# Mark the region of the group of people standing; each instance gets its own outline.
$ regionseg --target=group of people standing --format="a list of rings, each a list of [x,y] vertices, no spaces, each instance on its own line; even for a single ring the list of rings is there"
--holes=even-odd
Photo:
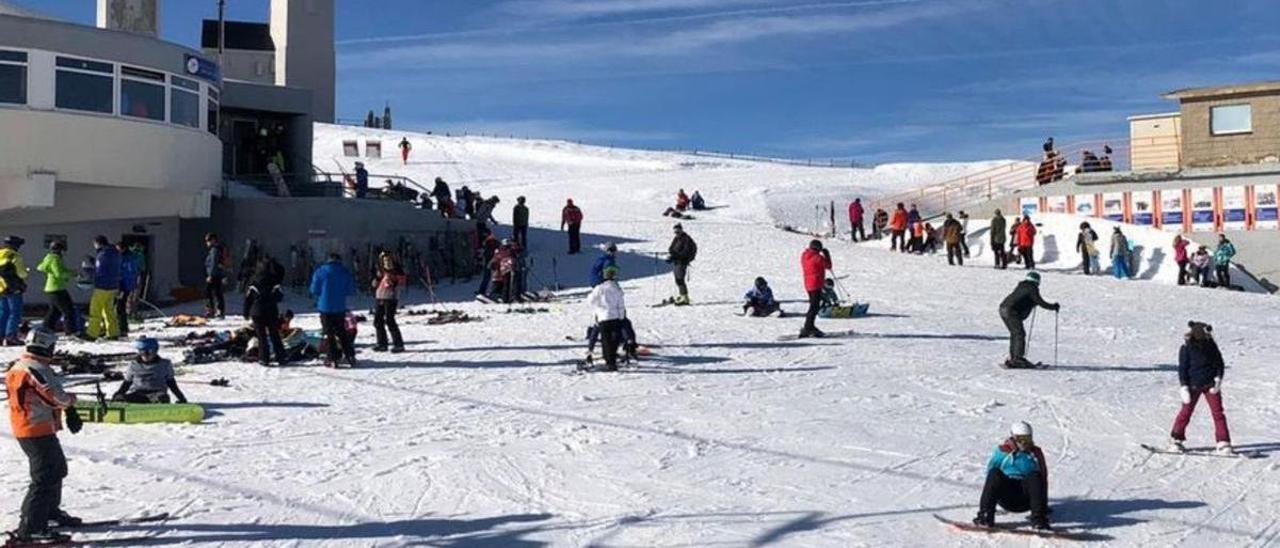
[[[48,309],[42,324],[52,329],[90,341],[100,339],[117,340],[129,333],[128,323],[145,289],[146,263],[145,251],[140,244],[131,246],[122,241],[112,244],[105,236],[99,235],[93,239],[94,255],[84,263],[78,273],[65,264],[66,241],[53,240],[36,269],[45,275],[44,292],[48,301]],[[20,333],[30,270],[20,252],[26,240],[12,234],[0,242],[0,344],[20,347],[23,343]],[[72,283],[90,290],[88,318],[80,318],[69,290]]]

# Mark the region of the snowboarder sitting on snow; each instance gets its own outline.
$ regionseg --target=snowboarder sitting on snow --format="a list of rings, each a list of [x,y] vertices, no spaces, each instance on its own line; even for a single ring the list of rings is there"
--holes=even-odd
[[[590,274],[590,284],[592,288],[599,285],[604,281],[603,271],[609,267],[617,267],[616,257],[617,249],[616,244],[609,242],[604,246],[604,253],[599,256],[593,265]]]
[[[617,371],[617,351],[619,346],[622,321],[626,319],[626,310],[623,290],[615,279],[619,271],[617,267],[607,267],[603,272],[604,282],[594,288],[588,296],[587,301],[593,312],[593,318],[602,339],[603,355],[605,362],[604,371]]]
[[[707,208],[705,201],[699,191],[695,190],[691,198],[691,206],[693,210],[706,210]]]
[[[1026,342],[1026,333],[1023,324],[1036,306],[1057,312],[1061,306],[1057,303],[1048,303],[1041,296],[1039,289],[1041,277],[1037,271],[1031,271],[1026,274],[1025,280],[1019,283],[1013,291],[1002,302],[999,309],[1000,316],[1010,333],[1010,355],[1003,365],[1009,368],[1020,368],[1035,367],[1025,358]]]
[[[757,277],[754,283],[754,287],[745,294],[744,298],[746,301],[743,307],[743,313],[755,317],[761,317],[776,313],[781,311],[780,305],[774,297],[773,293],[766,280],[762,277]]]
[[[686,211],[689,207],[690,203],[690,199],[683,189],[679,189],[676,200],[675,209],[680,212]]]
[[[124,380],[112,397],[112,401],[123,401],[131,403],[170,403],[168,392],[172,391],[178,403],[186,403],[186,399],[176,382],[172,363],[158,355],[159,344],[153,337],[143,337],[136,340],[135,347],[138,354],[136,360],[130,364],[124,375]]]
[[[834,279],[830,278],[826,278],[820,294],[819,317],[830,318],[832,314],[833,309],[841,305],[840,299],[835,288]]]
[[[1220,454],[1229,455],[1233,454],[1227,421],[1223,410],[1221,390],[1222,379],[1225,368],[1223,357],[1212,336],[1212,326],[1201,322],[1192,321],[1188,323],[1189,330],[1179,353],[1179,375],[1182,406],[1175,420],[1171,434],[1170,451],[1184,452],[1185,432],[1198,401],[1203,396],[1211,411],[1215,429],[1216,451]]]
[[[1030,511],[1031,528],[1038,530],[1050,530],[1048,515],[1047,467],[1043,452],[1034,443],[1031,426],[1025,422],[1018,422],[1012,426],[1009,438],[995,448],[987,464],[987,474],[980,501],[979,513],[972,522],[979,527],[993,527],[995,523],[994,517],[997,504],[1006,511],[1018,513]]]

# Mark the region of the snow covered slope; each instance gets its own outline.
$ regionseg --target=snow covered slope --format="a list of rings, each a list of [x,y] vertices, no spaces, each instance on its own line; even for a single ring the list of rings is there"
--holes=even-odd
[[[484,321],[436,327],[404,317],[409,353],[395,356],[368,352],[372,334],[362,326],[362,368],[345,370],[218,363],[186,368],[184,379],[231,378],[229,389],[191,383],[187,395],[209,405],[212,416],[199,426],[95,426],[62,438],[72,465],[63,504],[70,512],[95,517],[169,510],[182,518],[118,533],[153,532],[154,543],[223,546],[972,546],[1050,543],[951,532],[930,514],[968,520],[975,511],[986,459],[1013,420],[1030,420],[1048,459],[1054,520],[1122,546],[1263,546],[1280,541],[1277,423],[1280,304],[1266,296],[1046,272],[1043,293],[1064,306],[1060,315],[1038,313],[1030,344],[1031,359],[1056,362],[1055,368],[1011,372],[995,367],[1008,346],[995,308],[1023,273],[944,266],[934,257],[905,256],[840,242],[831,249],[842,286],[872,306],[870,317],[819,322],[826,331],[856,330],[849,338],[783,342],[778,337],[799,331],[801,318],[753,319],[733,315],[754,276],[769,278],[788,312],[802,310],[798,257],[809,238],[773,229],[773,189],[850,185],[848,172],[728,162],[686,168],[678,155],[598,149],[565,144],[415,137],[414,179],[472,181],[480,191],[528,195],[534,217],[533,252],[539,262],[557,256],[566,298],[535,314],[507,313],[507,307],[452,303]],[[628,373],[565,376],[584,351],[579,339],[589,320],[580,298],[586,265],[566,260],[557,216],[566,196],[583,203],[590,241],[620,240],[630,317],[655,356]],[[1185,323],[1192,318],[1214,324],[1228,365],[1224,391],[1234,442],[1267,458],[1248,460],[1150,455],[1138,443],[1163,444],[1178,403],[1176,357]],[[666,250],[672,222],[658,215],[680,187],[701,190],[717,208],[683,224],[701,247],[690,282],[695,307],[649,307],[674,289],[664,265],[644,254]],[[13,525],[26,465],[15,443],[0,439],[1,498]],[[1212,443],[1207,414],[1201,409],[1189,431],[1192,447]],[[343,133],[363,131],[319,127],[316,164]],[[370,167],[376,173],[395,170],[386,159]],[[313,314],[298,322],[318,326]]]

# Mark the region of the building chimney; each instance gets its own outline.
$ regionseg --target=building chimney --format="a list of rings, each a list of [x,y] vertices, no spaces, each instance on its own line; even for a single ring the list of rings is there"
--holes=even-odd
[[[159,6],[160,0],[97,0],[97,27],[105,29],[121,31],[153,37],[159,37]]]

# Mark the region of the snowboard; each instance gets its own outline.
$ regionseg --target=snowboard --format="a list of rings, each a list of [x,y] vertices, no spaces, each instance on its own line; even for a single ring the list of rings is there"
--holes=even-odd
[[[852,330],[845,330],[841,331],[829,331],[825,332],[823,337],[808,337],[804,339],[819,340],[829,339],[850,338],[858,336],[858,333]],[[802,340],[799,334],[790,334],[788,335],[784,335],[778,338],[778,341],[782,342]]]
[[[198,423],[203,420],[205,412],[202,406],[193,403],[177,404],[146,404],[115,402],[108,402],[104,405],[93,401],[78,401],[75,405],[75,409],[83,422],[122,424],[179,423]]]
[[[1215,448],[1208,447],[1196,448],[1188,448],[1183,452],[1171,451],[1148,444],[1140,444],[1141,447],[1154,454],[1159,454],[1179,456],[1196,456],[1235,459],[1247,459],[1264,458],[1263,454],[1259,452],[1247,451],[1240,451],[1233,454],[1226,455],[1216,453]]]
[[[998,523],[991,527],[979,526],[969,522],[963,522],[951,520],[933,513],[933,517],[956,531],[976,533],[999,534],[1004,534],[1020,536],[1031,536],[1044,538],[1080,541],[1101,540],[1100,535],[1087,532],[1067,529],[1037,530],[1009,523],[1003,524]]]

